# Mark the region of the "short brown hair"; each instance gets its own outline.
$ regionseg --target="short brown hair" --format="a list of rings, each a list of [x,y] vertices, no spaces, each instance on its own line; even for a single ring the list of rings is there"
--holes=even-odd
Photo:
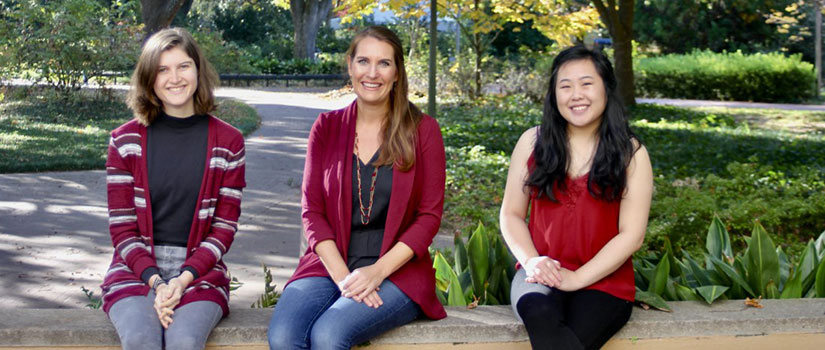
[[[370,37],[389,44],[393,49],[393,59],[396,65],[397,81],[393,86],[389,96],[390,104],[390,111],[382,130],[383,144],[375,164],[380,165],[387,165],[396,163],[403,172],[408,170],[415,164],[415,142],[418,124],[422,118],[422,114],[418,108],[408,100],[408,81],[404,61],[404,53],[401,40],[392,30],[382,26],[369,26],[358,33],[352,40],[346,55],[351,61],[355,56],[357,47],[361,40]]]
[[[195,114],[206,114],[215,110],[216,106],[213,90],[219,83],[219,77],[198,46],[194,39],[188,31],[182,28],[166,28],[152,35],[145,43],[131,78],[131,88],[127,98],[127,104],[132,110],[136,119],[142,124],[146,126],[150,125],[163,110],[162,103],[157,96],[154,90],[154,85],[157,75],[161,53],[179,46],[188,56],[194,60],[198,73],[198,84],[193,97]]]

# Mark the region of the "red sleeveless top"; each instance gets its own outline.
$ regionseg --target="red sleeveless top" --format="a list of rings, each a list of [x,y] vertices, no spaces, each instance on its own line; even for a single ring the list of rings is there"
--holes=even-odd
[[[554,202],[543,196],[539,198],[535,194],[531,195],[530,212],[528,227],[534,244],[539,254],[558,260],[564,268],[575,271],[595,256],[608,241],[618,234],[618,225],[620,201],[609,202],[594,198],[587,190],[588,174],[574,179],[566,178],[567,189],[563,192],[554,188],[554,194],[558,202]],[[634,272],[631,259],[629,257],[616,271],[584,289],[598,290],[632,302],[635,298]],[[533,169],[533,156],[528,160],[528,168]]]

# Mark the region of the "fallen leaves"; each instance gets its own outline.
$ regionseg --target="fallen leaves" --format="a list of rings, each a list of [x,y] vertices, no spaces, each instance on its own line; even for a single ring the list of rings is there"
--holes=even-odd
[[[744,302],[745,306],[747,306],[757,308],[762,308],[765,306],[761,305],[761,295],[760,297],[752,299],[748,297],[747,296]]]

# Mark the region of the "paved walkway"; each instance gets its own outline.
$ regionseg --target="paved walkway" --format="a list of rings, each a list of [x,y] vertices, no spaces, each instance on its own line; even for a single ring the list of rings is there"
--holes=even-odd
[[[791,110],[825,111],[825,105],[786,104],[761,103],[757,102],[723,101],[689,100],[671,99],[665,99],[659,98],[655,99],[649,98],[636,98],[637,103],[650,104],[656,104],[677,106],[684,107],[715,107],[738,108],[776,109]]]
[[[108,233],[105,179],[105,171],[78,171],[70,172],[0,174],[0,293],[3,297],[0,308],[83,308],[87,301],[81,290],[82,285],[100,295],[99,287],[113,251]],[[277,284],[281,286],[292,273],[297,264],[300,229],[300,188],[308,131],[319,112],[340,108],[352,101],[352,95],[326,100],[316,93],[295,93],[223,88],[218,91],[219,96],[235,97],[255,107],[262,118],[262,127],[247,139],[247,187],[244,194],[239,231],[225,260],[232,274],[245,284],[232,294],[231,307],[248,308],[263,291],[264,280],[261,263],[270,266]]]

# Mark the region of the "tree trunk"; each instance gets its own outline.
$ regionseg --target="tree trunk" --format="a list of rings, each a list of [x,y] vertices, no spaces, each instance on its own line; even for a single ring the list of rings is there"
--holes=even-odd
[[[617,78],[619,92],[623,101],[626,106],[630,106],[635,105],[635,86],[632,55],[632,38],[629,33],[622,32],[611,36],[614,38],[614,50],[615,70]]]
[[[144,30],[145,34],[144,38],[144,42],[153,34],[161,29],[168,27],[172,22],[178,12],[187,0],[141,0],[141,14],[144,25]]]
[[[408,19],[410,27],[410,38],[408,56],[408,60],[412,60],[416,52],[415,50],[418,44],[419,35],[423,29],[421,21],[414,17]]]
[[[619,92],[626,106],[631,106],[636,104],[635,99],[635,86],[633,70],[632,52],[634,0],[619,0],[618,8],[616,5],[616,0],[607,0],[605,5],[605,0],[594,0],[593,3],[597,9],[613,40],[615,68]]]
[[[474,37],[475,62],[475,87],[473,95],[473,100],[481,96],[481,66],[483,50],[481,40],[480,34],[476,33]]]
[[[475,99],[481,96],[481,63],[482,59],[481,57],[483,53],[482,50],[483,48],[481,34],[477,33],[474,33],[474,48],[476,52],[475,63],[475,86],[474,93],[472,97]],[[480,0],[474,0],[474,10],[478,9],[480,5]]]
[[[814,8],[816,28],[814,31],[816,33],[814,37],[814,61],[816,64],[816,90],[814,90],[814,97],[819,97],[819,91],[822,87],[822,0],[816,0],[814,3]]]
[[[316,40],[317,34],[321,24],[325,21],[332,7],[332,0],[290,0],[290,4],[292,19],[294,27],[294,38],[293,56],[296,58],[304,58],[315,59]]]

